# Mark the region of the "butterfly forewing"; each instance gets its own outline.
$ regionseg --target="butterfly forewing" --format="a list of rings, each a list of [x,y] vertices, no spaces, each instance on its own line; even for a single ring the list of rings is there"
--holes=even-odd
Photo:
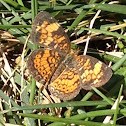
[[[57,51],[64,53],[65,56],[70,50],[70,41],[67,35],[63,29],[57,22],[48,12],[42,11],[43,12],[39,12],[37,16],[36,16],[32,26],[31,38],[33,42],[41,46],[43,46],[47,48],[54,49]]]

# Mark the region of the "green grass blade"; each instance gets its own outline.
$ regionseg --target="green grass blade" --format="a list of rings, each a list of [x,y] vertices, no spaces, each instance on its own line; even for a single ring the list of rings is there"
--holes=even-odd
[[[101,57],[105,57],[103,58],[109,61],[112,61],[114,63],[118,62],[120,59],[120,58],[110,55],[108,55],[104,54],[106,55],[101,55]],[[122,65],[122,66],[126,66],[126,61],[124,61]]]
[[[126,36],[120,34],[116,32],[111,32],[103,30],[94,29],[86,28],[82,28],[87,31],[91,31],[96,33],[100,33],[110,36],[119,37],[126,40]]]
[[[11,109],[7,111],[12,111],[27,110],[39,109],[48,108],[52,108],[59,107],[57,108],[64,107],[70,107],[77,106],[75,107],[80,106],[92,106],[103,105],[107,105],[105,106],[109,105],[110,105],[110,104],[104,101],[78,101],[76,102],[77,101],[71,102],[56,103],[50,104],[38,105],[28,106],[18,107],[14,107]]]
[[[31,25],[0,25],[0,28],[3,29],[16,28],[31,28]]]
[[[123,14],[126,14],[126,6],[124,5],[110,4],[102,4],[98,6],[95,8],[102,10],[112,12]]]
[[[11,5],[16,8],[24,11],[28,11],[29,9],[23,6],[22,6],[16,2],[12,0],[0,0],[0,2],[3,1]]]
[[[17,0],[19,4],[19,5],[24,6],[24,5],[22,0]]]
[[[32,1],[31,5],[32,13],[32,21],[33,21],[35,17],[38,12],[38,9],[37,0],[32,0],[31,3]],[[30,104],[33,104],[34,100],[35,90],[36,86],[36,82],[32,77],[32,83],[30,97]],[[33,48],[36,49],[37,49],[37,45],[33,44]]]
[[[98,122],[84,121],[80,120],[66,119],[55,117],[48,116],[42,115],[30,114],[26,114],[20,113],[17,115],[25,117],[29,117],[32,118],[30,117],[37,119],[43,120],[51,122],[62,122],[68,124],[73,124],[73,123],[77,125],[81,125],[92,126],[90,125],[97,126],[106,126],[106,124],[98,123]],[[107,126],[113,126],[111,124],[107,124]],[[121,125],[117,125],[115,126],[119,126]]]
[[[110,104],[113,105],[113,101],[109,99],[96,88],[94,87],[91,88],[99,95],[106,101]]]
[[[115,71],[118,69],[119,69],[119,68],[126,60],[126,53],[119,61],[114,64],[111,68]]]
[[[113,123],[114,121],[113,126],[116,126],[117,116],[119,112],[119,106],[120,98],[122,94],[123,89],[123,85],[121,85],[118,97],[116,109],[114,114]]]
[[[0,90],[0,98],[4,99],[9,105],[8,101],[9,103],[9,100],[11,104],[15,107],[19,107],[19,105],[15,103],[12,99],[7,96]]]
[[[27,88],[23,89],[23,90],[21,94],[22,103],[21,106],[27,106],[25,105],[29,104],[29,99],[28,92],[28,88]],[[27,118],[27,117],[24,119],[26,124],[30,126],[35,126],[36,124],[35,123],[35,119],[31,118]],[[32,110],[23,110],[23,113],[32,113]]]
[[[73,28],[77,26],[80,22],[86,15],[94,10],[96,6],[93,6],[90,10],[86,11],[85,10],[81,11],[79,15],[72,24],[69,28],[69,31],[73,30]],[[96,5],[98,6],[104,2],[108,1],[109,0],[104,0],[100,3]]]

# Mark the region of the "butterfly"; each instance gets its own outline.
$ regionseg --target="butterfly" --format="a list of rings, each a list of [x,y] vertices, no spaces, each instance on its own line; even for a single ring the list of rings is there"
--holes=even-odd
[[[29,56],[27,62],[27,67],[29,71],[29,72],[36,80],[42,84],[48,84],[48,89],[52,95],[56,96],[62,100],[70,100],[77,96],[81,89],[90,90],[91,90],[92,85],[94,87],[99,87],[103,85],[108,82],[112,75],[112,71],[107,65],[95,58],[87,55],[78,55],[72,51],[71,50],[71,44],[69,38],[62,27],[57,23],[57,22],[48,12],[42,11],[43,12],[39,12],[37,16],[36,16],[32,25],[31,38],[32,42],[36,43],[37,45],[41,46],[41,48],[33,51]]]

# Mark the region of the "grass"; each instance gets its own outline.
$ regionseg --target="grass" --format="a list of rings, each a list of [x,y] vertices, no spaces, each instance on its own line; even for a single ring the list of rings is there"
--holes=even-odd
[[[97,0],[83,1],[78,0],[76,1],[71,0],[67,1],[63,0],[42,1],[34,0],[29,1],[17,0],[18,1],[10,0],[0,0],[1,5],[0,12],[0,38],[1,42],[0,51],[0,76],[1,74],[0,83],[0,125],[25,125],[34,126],[38,125],[61,126],[72,124],[90,126],[119,126],[126,125],[126,105],[125,95],[126,83],[126,61],[125,48],[126,44],[125,29],[126,24],[125,21],[126,10],[125,1],[121,0],[120,1],[102,0],[99,3]],[[31,25],[37,13],[42,10],[47,11],[59,21],[68,34],[72,44],[80,49],[80,54],[83,54],[84,50],[87,54],[97,58],[109,65],[113,71],[113,75],[109,82],[101,88],[94,88],[93,86],[91,91],[86,91],[82,90],[77,97],[70,101],[66,101],[64,102],[52,97],[48,93],[48,89],[42,90],[38,84],[29,74],[26,67],[26,63],[28,56],[32,50],[39,48],[36,44],[32,43],[28,37],[31,31]]]

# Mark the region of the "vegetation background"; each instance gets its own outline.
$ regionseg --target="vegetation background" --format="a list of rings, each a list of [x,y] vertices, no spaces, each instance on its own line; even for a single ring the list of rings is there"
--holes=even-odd
[[[125,34],[126,26],[126,0],[54,0],[15,0],[0,0],[0,70],[0,125],[4,126],[11,125],[21,125],[34,126],[38,125],[59,126],[74,124],[76,125],[95,126],[121,126],[126,125],[126,99],[125,101],[126,93],[126,47],[126,32]],[[58,99],[54,98],[49,95],[47,90],[42,91],[39,85],[30,76],[26,68],[26,63],[29,53],[33,50],[39,48],[29,40],[29,35],[31,31],[31,25],[34,18],[37,13],[43,10],[47,11],[57,19],[69,35],[73,49],[79,48],[80,53],[88,54],[101,60],[110,66],[113,71],[113,76],[107,84],[101,88],[94,88],[89,92],[82,90],[76,98],[70,101],[62,102]]]

